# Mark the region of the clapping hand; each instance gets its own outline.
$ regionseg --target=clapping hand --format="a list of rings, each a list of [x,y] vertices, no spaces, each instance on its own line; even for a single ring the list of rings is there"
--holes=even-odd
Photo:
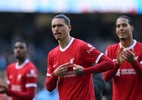
[[[122,54],[122,58],[131,63],[133,63],[135,59],[135,52],[133,48],[132,51],[128,50],[123,50]]]
[[[123,49],[125,48],[120,48],[120,49],[117,56],[117,62],[115,62],[119,65],[121,65],[124,60],[128,61],[129,63],[133,63],[135,59],[135,52],[133,48],[132,51],[128,50]]]
[[[125,59],[122,57],[122,53],[124,49],[125,48],[120,48],[119,53],[118,51],[117,59],[116,63],[119,65],[121,65]]]

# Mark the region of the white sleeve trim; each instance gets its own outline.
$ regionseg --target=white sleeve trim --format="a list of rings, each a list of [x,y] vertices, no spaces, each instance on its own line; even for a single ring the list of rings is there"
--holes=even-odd
[[[95,62],[97,64],[102,56],[103,56],[103,53],[100,53],[100,54],[97,58]]]
[[[51,74],[47,73],[46,77],[47,76],[51,76]]]
[[[30,84],[26,84],[27,89],[29,87],[37,87],[37,84],[33,83],[28,83]]]
[[[142,64],[142,61],[140,61],[140,64]]]
[[[107,49],[105,52],[106,55],[108,55]]]

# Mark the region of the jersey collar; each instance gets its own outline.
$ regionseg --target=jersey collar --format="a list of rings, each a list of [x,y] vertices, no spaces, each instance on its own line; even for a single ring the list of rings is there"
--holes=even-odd
[[[65,48],[61,48],[60,46],[60,51],[64,52],[65,50],[69,48],[72,43],[74,39],[73,36],[72,38],[68,44]]]
[[[126,48],[124,47],[125,50],[128,50],[134,48],[134,46],[135,46],[137,41],[135,39],[133,43],[131,46],[130,46]],[[119,43],[121,49],[123,47],[121,43],[122,42]]]
[[[19,69],[25,66],[29,61],[29,59],[27,59],[22,63],[24,64],[18,65],[18,62],[16,62],[16,69]]]

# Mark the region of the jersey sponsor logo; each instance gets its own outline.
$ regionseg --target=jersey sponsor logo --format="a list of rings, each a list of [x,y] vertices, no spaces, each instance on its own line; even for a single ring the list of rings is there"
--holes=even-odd
[[[88,42],[87,46],[91,49],[87,50],[87,53],[90,53],[96,48],[94,47],[90,44]]]
[[[27,74],[27,77],[37,77],[37,76],[34,69],[32,69],[31,68],[30,73]]]
[[[118,69],[116,75],[116,76],[120,76],[120,69]]]
[[[21,86],[17,85],[12,85],[11,88],[11,90],[16,91],[21,91],[21,89],[22,91]]]
[[[121,69],[121,75],[129,75],[136,74],[135,70],[133,69]]]
[[[68,71],[66,75],[62,76],[61,75],[61,79],[65,78],[76,77],[76,75],[75,71]]]
[[[118,69],[117,74],[116,72],[116,76],[125,75],[136,75],[137,74],[135,70],[133,69]]]

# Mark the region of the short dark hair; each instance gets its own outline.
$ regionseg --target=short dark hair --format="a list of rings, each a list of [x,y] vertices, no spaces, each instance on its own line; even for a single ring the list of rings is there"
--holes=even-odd
[[[23,39],[18,39],[18,41],[17,39],[15,43],[20,42],[25,43],[28,49],[29,47],[29,42],[27,40]]]
[[[125,15],[121,15],[116,19],[123,18],[128,19],[129,24],[132,25],[133,25],[132,22],[131,18]]]
[[[70,19],[65,15],[63,14],[59,14],[55,16],[52,18],[52,20],[56,18],[59,18],[64,19],[64,20],[67,25],[71,25]]]

